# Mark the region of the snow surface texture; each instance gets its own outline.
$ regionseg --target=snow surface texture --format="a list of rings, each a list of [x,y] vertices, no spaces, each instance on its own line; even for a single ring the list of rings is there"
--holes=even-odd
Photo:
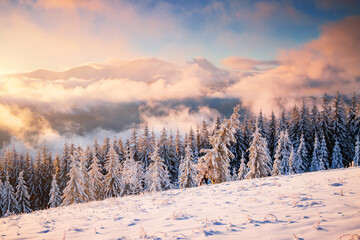
[[[343,235],[342,239],[351,239],[350,236],[355,234],[360,235],[360,167],[272,177],[258,179],[252,179],[186,189],[179,189],[118,198],[111,198],[106,200],[44,210],[0,219],[0,239],[159,239],[337,239]]]

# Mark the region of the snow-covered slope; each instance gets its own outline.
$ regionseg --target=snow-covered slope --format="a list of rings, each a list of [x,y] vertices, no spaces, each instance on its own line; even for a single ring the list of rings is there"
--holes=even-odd
[[[103,201],[80,204],[41,211],[0,219],[0,239],[137,239],[141,237],[152,239],[330,239],[337,239],[344,234],[343,239],[350,239],[351,234],[360,234],[360,168],[352,168],[302,174],[232,182],[189,189],[143,194],[144,195],[109,199]]]

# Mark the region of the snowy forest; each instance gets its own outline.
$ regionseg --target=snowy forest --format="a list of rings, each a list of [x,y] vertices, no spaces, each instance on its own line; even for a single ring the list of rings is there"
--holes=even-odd
[[[107,137],[101,141],[95,139],[92,146],[77,146],[71,143],[65,143],[61,153],[52,153],[45,146],[34,156],[28,153],[20,153],[13,147],[4,147],[1,152],[0,163],[0,217],[20,213],[26,213],[36,210],[115,197],[169,189],[195,187],[199,185],[254,178],[258,178],[276,175],[284,175],[355,166],[359,166],[360,152],[360,99],[355,93],[350,103],[345,102],[342,95],[338,93],[333,99],[324,94],[320,108],[316,105],[310,106],[304,102],[300,107],[295,105],[290,111],[283,110],[278,116],[274,113],[267,119],[261,111],[249,117],[239,116],[240,107],[236,106],[229,119],[217,119],[215,127],[210,129],[204,120],[200,126],[185,133],[178,131],[174,134],[164,128],[158,137],[147,125],[141,132],[134,129],[129,139],[111,139]]]

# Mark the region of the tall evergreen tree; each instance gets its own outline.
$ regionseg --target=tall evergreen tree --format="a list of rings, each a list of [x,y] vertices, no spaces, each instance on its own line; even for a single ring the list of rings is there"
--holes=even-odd
[[[230,175],[229,166],[230,158],[234,158],[234,156],[228,148],[231,142],[236,142],[234,134],[239,127],[239,116],[238,112],[240,108],[239,105],[234,108],[234,111],[230,118],[231,119],[225,119],[221,125],[220,129],[217,130],[211,141],[212,149],[205,149],[201,150],[206,154],[199,159],[197,167],[199,171],[200,181],[204,180],[204,178],[208,178],[214,183],[220,183],[226,181],[230,179]]]
[[[332,154],[332,163],[331,168],[334,169],[339,168],[343,168],[344,166],[343,161],[343,157],[341,153],[341,148],[338,140],[336,138]]]
[[[308,167],[304,164],[307,164],[308,155],[308,151],[306,145],[305,139],[303,134],[302,134],[300,139],[300,143],[299,147],[297,151],[297,158],[295,164],[292,166],[294,167],[293,169],[295,173],[302,173],[306,171]]]
[[[322,137],[322,139],[320,144],[319,159],[320,165],[320,169],[318,170],[323,170],[328,169],[330,165],[329,164],[329,159],[328,161],[329,155],[327,145],[324,134]]]
[[[104,196],[107,197],[114,197],[121,196],[123,193],[124,184],[121,175],[121,168],[120,164],[118,160],[118,156],[115,151],[113,147],[111,147],[108,153],[107,157],[107,161],[105,166],[107,174],[105,175],[104,180]]]
[[[346,135],[346,118],[345,111],[342,98],[338,92],[333,102],[332,126],[333,136],[332,142],[338,141],[339,147],[341,150],[340,154],[342,155],[344,164],[347,166],[349,166],[352,160],[349,155],[348,153],[352,151],[352,150],[353,149],[349,148],[350,144],[348,141],[348,137]],[[335,146],[335,144],[331,146]]]
[[[143,169],[140,163],[141,162],[136,162],[133,157],[134,155],[130,149],[126,155],[126,159],[123,164],[122,173],[124,185],[124,195],[129,195],[138,194],[143,191],[143,173],[144,175]]]
[[[3,187],[2,198],[2,212],[5,217],[10,215],[15,214],[19,212],[19,209],[18,202],[17,202],[14,190],[9,181],[9,177],[7,174],[5,183]]]
[[[79,164],[80,164],[78,160],[77,160],[73,154],[69,157],[71,158],[71,162],[69,174],[70,179],[68,182],[66,187],[63,192],[62,199],[63,199],[62,206],[64,206],[76,203],[83,203],[88,198],[84,190],[84,186],[82,184],[83,182]]]
[[[281,175],[288,174],[289,172],[289,160],[291,152],[292,146],[292,144],[289,138],[286,129],[285,131],[281,131],[280,134],[275,155],[275,159],[272,174],[275,175]]]
[[[64,146],[61,160],[60,167],[59,182],[59,186],[60,192],[63,192],[69,180],[68,172],[69,173],[71,161],[70,158],[70,151],[69,147],[67,143],[65,143]]]
[[[102,173],[101,172],[99,160],[96,155],[95,150],[92,151],[94,151],[92,165],[91,163],[89,173],[90,181],[90,185],[92,189],[94,194],[94,198],[97,200],[99,200],[103,198],[103,179],[104,177]]]
[[[152,144],[151,143],[151,138],[149,130],[147,125],[146,124],[142,137],[139,142],[139,159],[142,165],[143,170],[146,171],[148,168],[150,164],[150,158],[153,148]]]
[[[55,175],[53,175],[53,178],[51,186],[50,195],[48,206],[51,208],[52,208],[56,207],[61,206],[62,201],[61,196],[60,190],[57,183],[57,176]]]
[[[314,145],[313,149],[312,160],[309,170],[311,172],[318,171],[320,168],[320,161],[319,157],[320,153],[319,152],[320,148],[320,144],[317,136],[315,133],[315,138]]]
[[[146,183],[148,191],[152,192],[164,190],[171,188],[170,178],[168,170],[166,165],[164,159],[161,158],[159,152],[159,147],[156,145],[153,152],[151,156],[151,160],[152,162],[146,174]]]
[[[347,115],[346,120],[346,127],[347,137],[349,145],[349,149],[350,151],[348,154],[350,159],[353,159],[354,157],[354,151],[356,139],[356,118],[358,110],[357,108],[358,102],[358,98],[356,94],[354,92],[352,99],[351,105],[349,106]]]
[[[262,137],[258,125],[256,125],[256,128],[254,133],[253,134],[253,139],[250,145],[249,152],[249,161],[247,165],[249,170],[247,175],[246,176],[247,179],[255,178],[259,178],[268,176],[271,174],[271,170],[270,166],[271,162],[271,159],[269,155],[265,138]]]
[[[16,199],[18,204],[18,208],[19,212],[23,213],[27,213],[31,212],[31,208],[29,200],[30,200],[30,196],[28,192],[28,188],[25,181],[23,177],[23,171],[19,173],[19,175],[18,184],[16,188]]]
[[[160,139],[158,143],[159,150],[159,154],[160,158],[164,160],[169,172],[172,184],[177,183],[178,171],[176,160],[173,151],[171,151],[171,147],[167,137],[167,132],[165,128],[164,127],[161,133],[160,138]],[[194,143],[196,147],[196,141],[194,138]]]
[[[274,162],[278,139],[279,138],[277,130],[277,121],[274,112],[272,112],[270,120],[267,127],[267,133],[266,137],[267,141],[267,145],[269,150],[269,154],[272,160],[272,164]]]
[[[238,172],[237,176],[237,180],[241,180],[245,179],[248,172],[247,165],[246,167],[245,161],[245,157],[243,156],[242,155],[241,162]]]
[[[195,165],[193,161],[193,155],[191,147],[188,145],[186,148],[185,153],[185,157],[181,160],[179,172],[179,188],[188,188],[195,187],[196,185],[196,177],[197,179],[196,169]]]
[[[360,166],[360,143],[359,134],[356,138],[355,150],[354,153],[353,166]]]

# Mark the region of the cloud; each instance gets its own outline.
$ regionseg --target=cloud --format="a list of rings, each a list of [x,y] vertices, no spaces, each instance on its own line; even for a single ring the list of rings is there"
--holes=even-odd
[[[325,91],[332,94],[339,90],[345,94],[350,94],[360,88],[357,80],[360,75],[360,50],[357,46],[360,41],[360,16],[352,16],[337,22],[330,23],[323,26],[322,31],[319,38],[304,44],[301,48],[282,51],[278,58],[280,65],[273,69],[255,74],[254,76],[247,76],[237,83],[227,89],[228,96],[239,97],[249,106],[254,110],[262,109],[269,113],[274,107],[280,98],[286,99],[286,106],[292,105],[298,98],[309,96],[321,96]]]
[[[279,64],[278,63],[278,62],[273,60],[271,61],[258,60],[246,58],[231,56],[233,57],[228,57],[222,60],[221,63],[233,69],[238,70],[259,70],[264,67],[272,67]]]

